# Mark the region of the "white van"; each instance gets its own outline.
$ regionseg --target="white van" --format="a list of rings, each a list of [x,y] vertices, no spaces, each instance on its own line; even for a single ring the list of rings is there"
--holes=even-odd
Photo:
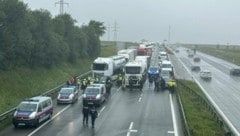
[[[16,128],[21,125],[29,125],[37,127],[40,123],[46,120],[51,118],[53,113],[53,105],[51,97],[43,96],[38,96],[28,99],[27,99],[21,102],[16,109],[16,110],[13,116],[13,124],[15,127]]]
[[[166,70],[170,72],[171,76],[173,76],[173,67],[171,62],[166,60],[164,60],[163,62],[162,60],[161,67],[160,65],[161,70]]]

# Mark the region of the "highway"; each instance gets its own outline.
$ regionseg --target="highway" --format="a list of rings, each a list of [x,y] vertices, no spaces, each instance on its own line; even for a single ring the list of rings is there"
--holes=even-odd
[[[230,68],[236,66],[236,65],[230,63],[225,61],[205,54],[199,52],[198,51],[196,55],[200,57],[202,61],[195,63],[197,62],[193,62],[193,59],[188,57],[187,53],[185,48],[180,48],[180,52],[175,54],[178,58],[183,64],[184,65],[177,64],[179,68],[179,71],[184,68],[188,69],[183,72],[178,72],[176,75],[180,77],[184,77],[186,79],[195,80],[204,90],[211,98],[214,102],[215,106],[221,110],[219,111],[223,113],[221,114],[227,118],[232,124],[235,129],[239,132],[240,132],[240,122],[239,118],[240,110],[238,107],[240,103],[240,87],[239,80],[240,82],[240,77],[230,76],[229,74]],[[211,81],[207,81],[203,80],[199,77],[199,73],[191,71],[191,65],[193,65],[194,64],[199,65],[203,71],[203,69],[211,70],[212,74],[212,79]],[[174,69],[177,69],[176,65]],[[189,73],[187,77],[186,73]]]
[[[1,132],[0,133],[1,136],[67,136],[65,135],[78,136],[80,135],[85,136],[153,136],[159,135],[164,136],[183,136],[177,103],[175,95],[171,95],[168,90],[165,90],[157,92],[153,91],[154,87],[150,87],[147,81],[144,85],[142,91],[135,89],[131,91],[127,89],[123,91],[121,88],[114,86],[110,97],[102,106],[98,108],[99,116],[96,120],[95,128],[92,128],[89,119],[89,125],[87,126],[82,123],[83,118],[82,113],[82,96],[80,96],[78,101],[72,105],[57,105],[54,99],[54,114],[51,120],[45,122],[41,124],[38,128],[28,127],[22,127],[15,129],[13,125],[10,126]]]

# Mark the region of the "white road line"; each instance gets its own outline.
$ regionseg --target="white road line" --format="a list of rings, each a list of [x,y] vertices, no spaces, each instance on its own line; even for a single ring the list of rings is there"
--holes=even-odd
[[[141,94],[139,98],[138,102],[141,102],[143,94]]]
[[[34,131],[29,134],[28,135],[28,136],[32,136],[34,134],[47,124],[58,116],[63,112],[68,109],[71,105],[69,105],[67,106],[56,114],[49,120],[47,121],[36,129]]]
[[[102,113],[105,108],[105,106],[103,107],[102,108],[99,112],[99,115]]]
[[[168,131],[169,134],[174,134],[174,131]]]
[[[117,90],[117,91],[121,90],[121,85]]]
[[[169,94],[170,100],[171,111],[173,124],[174,131],[173,132],[175,136],[178,136],[178,132],[177,123],[176,119],[175,112],[172,99],[172,94],[171,93]]]
[[[130,136],[130,133],[133,132],[138,132],[138,130],[132,130],[133,124],[133,122],[131,122],[129,128],[127,135],[128,136]]]

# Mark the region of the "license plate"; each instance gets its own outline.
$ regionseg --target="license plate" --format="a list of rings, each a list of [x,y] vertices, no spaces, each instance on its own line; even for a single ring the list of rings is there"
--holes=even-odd
[[[18,123],[18,125],[25,125],[25,123]]]

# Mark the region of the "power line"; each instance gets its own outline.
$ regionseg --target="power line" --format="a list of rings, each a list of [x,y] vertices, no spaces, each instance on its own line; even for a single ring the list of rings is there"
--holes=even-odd
[[[65,0],[61,0],[57,2],[55,2],[55,7],[58,3],[60,6],[60,15],[63,15],[64,13],[64,5],[68,5],[70,4],[63,1]]]
[[[114,31],[114,35],[113,40],[116,41],[117,41],[117,32],[119,27],[117,26],[117,22],[115,20],[113,30]]]

